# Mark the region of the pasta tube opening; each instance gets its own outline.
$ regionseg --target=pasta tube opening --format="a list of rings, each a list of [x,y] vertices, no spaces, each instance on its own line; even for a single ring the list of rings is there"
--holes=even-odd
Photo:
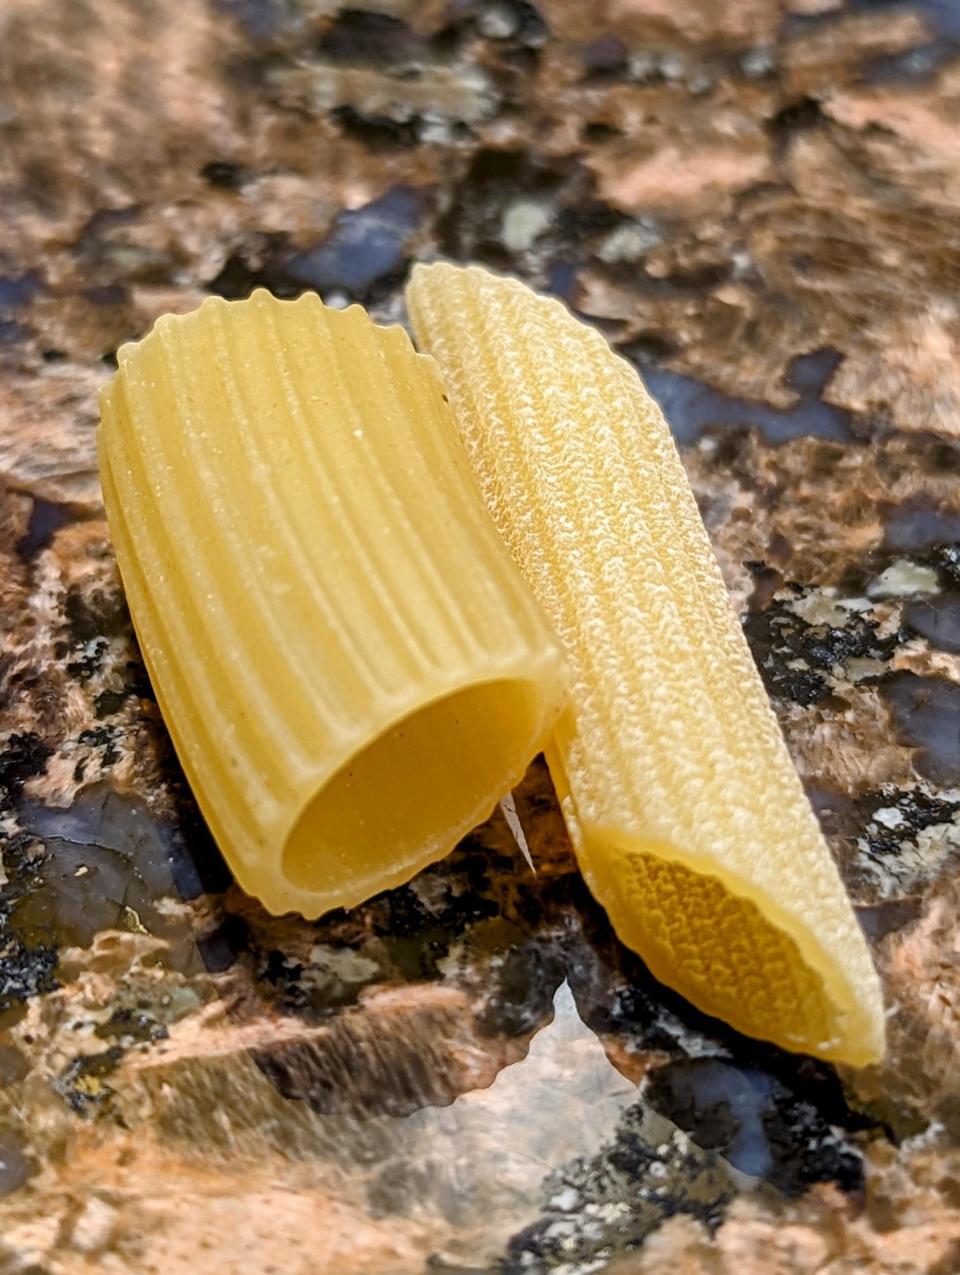
[[[783,914],[775,915],[769,899],[751,897],[750,884],[725,875],[715,862],[688,862],[672,847],[654,846],[640,839],[626,840],[595,830],[584,830],[583,860],[592,890],[602,899],[619,938],[642,955],[653,973],[696,1005],[746,1034],[776,1041],[784,1046],[857,1065],[873,1061],[877,1047],[869,1018],[832,971],[830,958]]]
[[[405,879],[416,867],[429,862],[488,815],[492,800],[508,791],[540,743],[542,716],[538,686],[522,680],[499,680],[456,691],[401,719],[348,759],[309,802],[289,833],[283,853],[283,872],[295,888],[307,891],[342,891],[359,901],[388,882]]]

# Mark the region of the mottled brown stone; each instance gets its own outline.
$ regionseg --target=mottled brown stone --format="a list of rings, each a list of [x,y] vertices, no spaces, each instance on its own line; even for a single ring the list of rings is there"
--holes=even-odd
[[[949,635],[960,586],[959,70],[952,13],[922,1],[878,8],[820,0],[606,0],[605,4],[291,0],[17,0],[0,15],[0,1130],[0,1268],[61,1274],[280,1270],[325,1275],[678,1271],[682,1275],[946,1275],[960,1264],[958,861],[960,854],[960,658]],[[185,788],[140,659],[104,523],[95,468],[96,396],[123,341],[139,339],[158,315],[263,285],[287,297],[314,283],[338,306],[357,299],[384,319],[403,320],[401,288],[409,260],[437,255],[480,261],[559,293],[643,369],[668,411],[732,597],[877,959],[889,1010],[890,1050],[882,1066],[845,1075],[740,1037],[684,1005],[618,945],[578,877],[543,763],[534,764],[516,800],[538,870],[531,876],[499,815],[411,885],[314,923],[268,916],[232,884]]]
[[[775,37],[779,23],[779,7],[775,0],[744,0],[741,4],[731,5],[719,0],[698,0],[696,4],[676,5],[667,0],[609,0],[588,15],[584,9],[555,0],[545,0],[543,11],[559,33],[568,38],[591,38],[600,30],[611,29],[636,38],[671,37],[698,43],[717,42],[744,45],[760,44]]]
[[[795,35],[786,37],[783,52],[785,86],[790,92],[801,93],[829,91],[844,74],[856,73],[860,64],[879,57],[898,53],[929,41],[933,33],[921,14],[908,10],[891,12],[862,12],[841,16],[830,24],[808,30],[800,29]]]

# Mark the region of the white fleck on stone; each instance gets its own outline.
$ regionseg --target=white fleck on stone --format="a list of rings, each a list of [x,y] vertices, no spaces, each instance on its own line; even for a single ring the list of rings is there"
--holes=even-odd
[[[895,561],[868,585],[867,592],[869,598],[909,597],[918,594],[927,594],[939,592],[939,584],[936,572],[932,568],[917,564],[904,557]]]
[[[552,214],[549,206],[541,201],[528,199],[518,199],[508,206],[503,215],[501,237],[506,248],[511,252],[521,252],[529,249],[551,224]]]
[[[601,1205],[598,1211],[598,1215],[605,1223],[612,1224],[626,1217],[630,1212],[630,1206],[627,1201],[621,1200],[607,1202]]]
[[[477,20],[477,26],[481,34],[490,39],[508,39],[515,34],[518,28],[517,16],[507,5],[494,4],[484,6]]]
[[[886,828],[893,829],[900,827],[906,822],[903,812],[896,807],[891,806],[878,809],[874,813],[873,818],[874,822]]]
[[[548,1203],[550,1208],[565,1212],[573,1210],[579,1202],[579,1193],[572,1187],[566,1187],[551,1198]]]
[[[608,234],[598,247],[596,253],[597,257],[608,264],[638,260],[661,240],[659,233],[650,223],[638,220],[617,227]]]
[[[338,310],[342,310],[348,307],[350,303],[350,298],[346,293],[340,290],[332,290],[324,296],[324,303],[330,308]]]
[[[577,1224],[574,1220],[560,1219],[551,1223],[546,1229],[544,1233],[545,1237],[552,1240],[561,1241],[576,1234],[577,1228]]]
[[[643,50],[630,57],[628,64],[630,76],[635,79],[644,80],[653,74],[658,68],[657,60],[654,54],[647,50]]]
[[[453,138],[452,128],[448,118],[435,112],[424,112],[418,127],[418,137],[422,143],[434,145],[450,145]]]
[[[189,908],[179,899],[174,899],[169,896],[162,896],[152,902],[153,910],[168,920],[178,918],[186,920],[189,915]]]
[[[96,1254],[107,1248],[113,1240],[117,1226],[118,1216],[116,1209],[100,1199],[94,1197],[89,1199],[76,1219],[70,1232],[70,1244],[76,1249],[85,1254]]]
[[[901,1147],[905,1149],[909,1148],[911,1154],[929,1148],[935,1148],[948,1128],[939,1120],[933,1119],[929,1125],[920,1132],[903,1140]],[[896,1012],[897,1006],[890,1006],[887,1011],[887,1017],[891,1017]]]
[[[458,941],[451,945],[446,955],[436,961],[436,968],[443,978],[452,978],[460,973],[464,962],[464,944]]]
[[[464,892],[457,882],[452,882],[439,875],[428,873],[417,876],[409,883],[409,887],[426,910],[433,914],[438,914],[448,905],[450,898],[458,898]]]
[[[843,663],[843,674],[845,679],[854,685],[869,677],[878,677],[886,671],[887,665],[883,660],[867,657],[851,657]]]
[[[485,72],[473,64],[456,68],[456,83],[466,96],[461,103],[457,113],[464,122],[469,123],[495,113],[498,105],[498,99],[492,82]]]
[[[731,270],[734,277],[738,279],[742,279],[748,276],[754,270],[754,259],[750,252],[745,249],[737,249],[731,254],[730,259]]]
[[[748,50],[741,59],[741,67],[745,75],[750,78],[760,78],[771,73],[775,65],[775,58],[773,49],[765,44]]]
[[[668,52],[661,55],[658,60],[660,73],[668,80],[679,80],[683,77],[687,69],[687,59],[678,52]]]
[[[794,598],[788,602],[788,609],[811,625],[825,625],[829,627],[841,627],[847,622],[848,614],[836,600],[834,591],[830,589],[812,591],[802,596]]]
[[[919,832],[916,837],[918,852],[928,860],[936,864],[942,862],[946,855],[960,847],[960,826],[952,822],[947,822],[930,825]]]
[[[687,78],[687,88],[690,93],[694,95],[700,95],[707,92],[712,88],[715,81],[713,76],[706,69],[701,69]]]
[[[344,982],[362,982],[374,975],[379,967],[376,962],[348,949],[339,949],[323,944],[315,944],[310,951],[310,964],[324,968],[324,972]]]

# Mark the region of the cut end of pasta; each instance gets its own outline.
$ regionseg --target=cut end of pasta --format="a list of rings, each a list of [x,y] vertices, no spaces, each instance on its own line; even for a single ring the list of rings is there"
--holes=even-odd
[[[590,889],[603,904],[620,939],[642,955],[652,972],[702,1010],[745,1033],[792,1050],[859,1067],[880,1061],[884,1051],[883,1015],[875,975],[860,962],[844,971],[821,945],[818,936],[775,908],[769,899],[749,898],[749,884],[724,877],[717,863],[694,867],[662,848],[636,841],[624,843],[597,830],[585,830],[582,857]],[[851,946],[859,942],[858,931],[849,935]]]
[[[211,298],[188,316],[164,316],[141,342],[121,348],[118,372],[102,395],[98,442],[105,507],[133,621],[163,715],[196,798],[240,885],[275,913],[298,911],[311,918],[402,883],[487,817],[543,745],[564,698],[565,670],[557,642],[483,506],[432,359],[416,353],[403,329],[377,327],[360,307],[331,311],[313,294],[288,303],[260,290],[243,302]]]
[[[538,684],[517,677],[456,690],[400,720],[348,758],[306,805],[286,840],[282,862],[283,876],[294,891],[317,896],[309,910],[355,905],[377,891],[402,883],[418,870],[446,854],[464,835],[490,815],[503,793],[520,780],[529,761],[541,745],[550,724]]]
[[[726,590],[668,427],[634,369],[556,299],[538,296],[522,283],[481,269],[440,264],[415,267],[406,295],[418,342],[440,365],[462,437],[494,520],[560,639],[571,670],[570,708],[560,719],[546,754],[582,871],[622,940],[643,956],[656,976],[701,1008],[745,1032],[788,1048],[860,1066],[878,1060],[884,1049],[884,1014],[879,980],[840,876],[795,771]]]

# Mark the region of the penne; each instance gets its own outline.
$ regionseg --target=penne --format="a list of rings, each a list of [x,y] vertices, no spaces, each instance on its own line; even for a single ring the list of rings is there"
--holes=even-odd
[[[879,1059],[885,1044],[879,981],[843,885],[790,758],[733,610],[667,425],[633,369],[612,352],[600,334],[573,318],[559,302],[480,269],[438,264],[414,269],[407,299],[418,341],[440,364],[464,442],[496,523],[559,636],[572,672],[571,700],[546,751],[581,870],[622,940],[641,954],[655,975],[701,1008],[746,1033],[821,1057],[861,1065]]]
[[[402,329],[376,327],[362,310],[330,311],[313,295],[282,303],[261,291],[242,303],[212,299],[187,317],[163,317],[145,339],[120,351],[118,372],[102,393],[99,453],[105,506],[131,613],[161,709],[197,800],[239,883],[275,913],[294,909],[309,917],[358,902],[415,874],[488,816],[540,748],[563,701],[564,671],[557,644],[481,502],[432,360],[416,354]]]

